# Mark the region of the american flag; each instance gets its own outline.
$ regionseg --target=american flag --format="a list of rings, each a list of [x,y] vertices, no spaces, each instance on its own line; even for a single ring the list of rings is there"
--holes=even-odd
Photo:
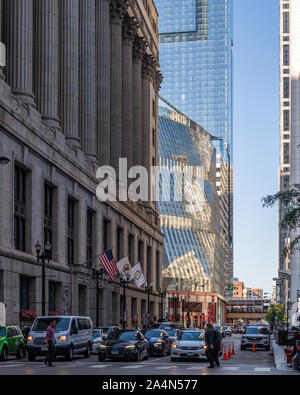
[[[112,251],[111,249],[99,256],[99,259],[102,264],[103,264],[104,268],[108,274],[109,277],[112,281],[115,276],[115,275],[119,273],[115,260],[112,253]]]

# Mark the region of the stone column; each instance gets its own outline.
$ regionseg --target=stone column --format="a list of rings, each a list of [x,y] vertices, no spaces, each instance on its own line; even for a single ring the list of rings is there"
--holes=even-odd
[[[110,21],[110,4],[109,0],[96,0],[96,29],[97,75],[97,154],[97,158],[101,165],[110,165]]]
[[[149,55],[145,55],[143,60],[142,67],[142,130],[141,153],[142,165],[147,168],[149,173],[152,162],[151,155],[152,140],[151,142],[152,130],[152,114],[151,91],[151,86],[154,73],[154,62],[153,57]],[[150,178],[149,176],[149,194],[150,192]]]
[[[3,0],[0,0],[0,42],[4,43],[3,42],[3,33],[2,35],[3,23],[4,18],[3,15]],[[0,65],[0,79],[4,79],[4,74],[3,69]]]
[[[133,90],[133,137],[132,141],[133,147],[132,146],[133,154],[133,166],[141,165],[141,132],[142,128],[141,109],[142,85],[141,87],[142,69],[142,60],[146,52],[146,44],[144,40],[137,36],[133,44],[133,61],[132,70],[133,78],[132,76]]]
[[[122,149],[123,145],[122,138],[122,21],[127,8],[126,1],[116,0],[111,0],[110,7],[110,29],[111,51],[111,115],[110,120],[111,124],[110,135],[110,163],[117,171],[119,163],[119,158],[122,157]]]
[[[7,51],[8,55],[7,64],[7,79],[15,95],[26,104],[35,105],[34,101],[33,86],[33,16],[33,0],[9,0],[7,3],[7,25],[8,29],[7,34]]]
[[[79,102],[78,98],[79,76],[79,36],[78,32],[79,28],[79,5],[78,0],[60,0],[61,10],[60,8],[61,22],[61,96],[61,101],[60,105],[61,109],[61,120],[62,130],[70,144],[80,147],[79,129],[78,124]]]
[[[41,114],[44,121],[49,127],[59,128],[58,107],[58,57],[58,15],[59,13],[58,0],[36,0],[36,27],[35,31],[36,39],[36,50],[35,57],[36,61],[35,84],[35,90],[38,109]]]
[[[133,69],[132,56],[132,44],[137,31],[137,26],[133,18],[126,16],[123,22],[123,27],[122,31],[123,35],[123,45],[122,52],[123,68],[122,72],[123,100],[123,123],[122,128],[123,152],[122,156],[128,160],[128,169],[132,166],[133,160],[133,94],[132,87],[133,89],[132,73]]]
[[[96,53],[95,48],[96,19],[95,17],[96,5],[94,0],[80,0],[80,52],[79,56],[80,68],[80,76],[79,80],[80,84],[80,98],[79,121],[80,135],[82,148],[86,154],[86,158],[91,161],[96,161],[96,87],[95,83],[96,79]]]

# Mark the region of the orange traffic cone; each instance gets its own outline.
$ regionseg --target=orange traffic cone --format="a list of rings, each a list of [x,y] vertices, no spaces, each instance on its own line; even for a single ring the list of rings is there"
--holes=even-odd
[[[222,360],[227,360],[228,359],[227,356],[227,345],[222,346],[224,347],[224,350]]]
[[[234,343],[232,343],[232,355],[235,355]]]
[[[256,352],[256,348],[255,343],[254,341],[252,347],[252,352]]]
[[[232,355],[231,350],[231,344],[228,344],[228,358],[231,358]]]

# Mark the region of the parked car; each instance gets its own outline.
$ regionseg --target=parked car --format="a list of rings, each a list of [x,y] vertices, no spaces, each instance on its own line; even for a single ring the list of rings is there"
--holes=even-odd
[[[98,360],[102,362],[107,358],[114,360],[115,359],[122,359],[138,361],[142,359],[148,360],[149,356],[149,346],[148,342],[145,338],[141,331],[135,330],[117,330],[110,333],[104,341],[98,348]]]
[[[151,329],[149,330],[144,330],[143,332],[144,336],[147,340],[149,345],[149,355],[158,356],[156,355],[161,356],[163,357],[170,353],[171,341],[169,336],[165,330],[159,329]]]
[[[37,356],[45,356],[48,350],[46,343],[46,331],[51,321],[56,320],[55,335],[55,344],[56,356],[60,355],[65,356],[67,360],[72,361],[74,354],[83,354],[87,357],[89,357],[92,350],[93,337],[92,322],[89,317],[73,316],[41,316],[36,318],[31,328],[28,338],[27,344],[28,360],[33,362]]]
[[[222,335],[224,332],[224,337],[229,336],[231,337],[232,335],[232,329],[228,326],[222,326],[221,329]]]
[[[6,362],[8,355],[15,355],[19,359],[23,359],[26,355],[24,338],[21,331],[19,327],[15,326],[0,326],[0,359]]]
[[[246,326],[246,331],[243,335],[241,339],[241,349],[242,351],[247,349],[248,347],[252,347],[254,342],[256,348],[263,348],[268,351],[270,350],[270,336],[269,331],[268,329],[264,327],[254,326]]]
[[[104,341],[107,335],[106,334],[104,329],[98,328],[99,329],[95,328],[97,329],[93,329],[93,344],[92,351],[93,353],[97,353],[97,349],[100,344]]]
[[[118,326],[109,326],[105,327],[101,327],[97,329],[101,329],[104,330],[105,334],[107,335],[113,331],[114,330],[120,330],[122,329]]]
[[[174,361],[182,359],[206,359],[206,348],[203,334],[204,332],[203,330],[193,331],[188,330],[184,330],[179,333],[177,339],[172,343],[171,350],[171,361]]]

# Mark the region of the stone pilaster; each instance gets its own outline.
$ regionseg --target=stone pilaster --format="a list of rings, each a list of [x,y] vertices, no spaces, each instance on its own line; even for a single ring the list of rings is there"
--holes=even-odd
[[[3,12],[3,0],[0,0],[0,42],[3,42],[3,33],[2,35],[3,23],[4,19]],[[0,65],[0,79],[4,79],[4,74],[3,69]]]
[[[7,25],[8,29],[7,34],[7,51],[8,55],[7,64],[7,78],[14,94],[26,104],[35,105],[34,101],[33,86],[33,0],[10,0],[6,2],[7,8]]]
[[[79,80],[80,86],[80,98],[79,121],[80,135],[82,148],[86,154],[86,158],[91,161],[96,161],[96,87],[95,83],[96,77],[96,52],[95,48],[96,40],[96,19],[95,17],[96,5],[94,0],[80,0],[80,52],[79,56],[80,68],[80,76]]]
[[[58,27],[59,9],[58,0],[36,0],[36,22],[35,37],[36,48],[35,57],[36,61],[35,82],[35,90],[38,109],[41,114],[44,121],[49,127],[59,128],[58,107],[58,73],[59,65],[58,60],[59,56],[58,39]]]
[[[147,168],[149,173],[152,163],[151,152],[152,143],[151,139],[152,133],[152,127],[151,129],[152,121],[151,86],[155,71],[155,62],[152,56],[147,54],[144,57],[142,65],[142,130],[141,153],[142,165]]]
[[[97,79],[97,158],[101,165],[110,165],[110,4],[109,0],[96,0],[96,45]]]
[[[78,124],[79,102],[78,98],[79,76],[79,63],[78,59],[79,51],[79,36],[78,32],[79,26],[79,7],[78,0],[60,0],[61,30],[61,101],[60,105],[61,109],[61,120],[62,130],[69,142],[75,146],[80,146],[79,129]]]
[[[133,122],[133,166],[141,165],[141,142],[142,120],[142,85],[141,81],[142,77],[142,60],[146,53],[146,44],[144,40],[136,36],[135,40],[133,44],[133,63],[132,70],[133,78],[132,76],[133,86],[133,115],[134,113]]]
[[[122,56],[122,21],[127,8],[127,2],[120,0],[111,0],[110,5],[110,31],[111,53],[111,115],[110,120],[111,124],[110,135],[110,163],[117,171],[119,163],[119,158],[122,157],[122,149],[123,145],[122,138],[122,63],[123,65]]]
[[[124,18],[122,31],[123,37],[123,47],[122,51],[123,67],[123,104],[123,123],[122,128],[123,150],[123,157],[127,158],[128,162],[128,168],[132,167],[133,159],[133,90],[132,92],[133,85],[132,76],[133,78],[132,46],[137,30],[135,19],[128,16]]]

